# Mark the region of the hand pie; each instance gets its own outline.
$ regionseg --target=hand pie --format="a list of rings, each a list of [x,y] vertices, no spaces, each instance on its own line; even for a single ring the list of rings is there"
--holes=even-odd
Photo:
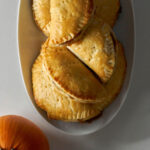
[[[35,62],[32,69],[32,73],[33,91],[35,100],[38,106],[47,112],[49,118],[54,119],[68,121],[73,121],[71,122],[80,121],[85,121],[90,119],[100,114],[99,108],[98,108],[97,104],[86,104],[77,102],[72,98],[63,94],[59,91],[51,80],[50,81],[48,77],[45,73],[43,69],[43,63],[42,56],[40,55]]]
[[[50,12],[51,16],[50,33],[50,43],[54,45],[59,45],[71,40],[75,38],[86,26],[88,24],[92,14],[93,14],[94,7],[93,0],[50,0]]]
[[[34,18],[36,22],[39,27],[44,33],[45,35],[49,36],[50,28],[50,19],[51,21],[50,16],[50,0],[33,0],[33,10]]]
[[[50,0],[33,0],[33,12],[35,20],[40,29],[43,31],[46,36],[50,36],[50,24],[51,20],[50,7]],[[96,10],[96,15],[97,17],[102,19],[106,22],[113,27],[115,23],[116,22],[120,7],[120,1],[118,0],[95,0]],[[69,25],[73,22],[69,21]],[[93,4],[93,2],[91,2],[93,6]],[[90,7],[93,9],[92,6]],[[67,27],[68,29],[68,26]]]
[[[100,18],[102,19],[112,27],[113,27],[117,19],[120,7],[120,0],[95,0],[96,6],[96,15]]]
[[[41,55],[39,56],[38,57],[33,66],[32,71],[32,76],[33,90],[35,101],[39,107],[46,111],[50,119],[54,119],[68,121],[74,122],[79,121],[85,121],[97,116],[98,115],[113,101],[118,94],[123,84],[124,79],[126,70],[126,61],[124,55],[123,49],[120,43],[116,44],[118,45],[116,51],[116,67],[113,75],[111,79],[105,86],[106,90],[107,88],[108,95],[106,100],[100,103],[96,103],[90,104],[77,102],[75,99],[63,94],[49,78],[47,75],[44,65],[43,59]]]
[[[98,75],[102,81],[102,82],[106,83],[111,77],[112,76],[115,65],[115,49],[113,39],[113,34],[109,26],[101,21],[94,20],[94,21],[89,27],[86,31],[82,38],[80,40],[69,45],[68,48],[70,50],[81,60]]]
[[[99,81],[88,68],[65,47],[50,47],[48,44],[48,39],[47,41],[42,48],[42,53],[45,64],[45,67],[48,73],[49,78],[60,88],[63,92],[64,93],[76,99],[77,101],[82,102],[89,102],[91,103],[100,102],[104,100],[106,96],[105,90]]]

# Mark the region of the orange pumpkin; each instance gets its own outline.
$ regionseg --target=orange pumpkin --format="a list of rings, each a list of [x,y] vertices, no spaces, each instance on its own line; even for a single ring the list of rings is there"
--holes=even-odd
[[[19,150],[49,150],[49,145],[47,140],[45,136],[39,128],[34,124],[30,121],[20,116],[9,115],[7,116],[0,117],[0,148],[6,150],[12,150],[10,149]]]

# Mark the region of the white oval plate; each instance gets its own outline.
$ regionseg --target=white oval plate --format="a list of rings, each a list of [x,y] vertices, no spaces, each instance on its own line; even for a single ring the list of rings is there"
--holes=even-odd
[[[33,63],[35,59],[39,53],[41,46],[41,45],[46,39],[46,38],[38,28],[35,23],[33,18],[32,11],[32,0],[21,0],[20,3],[20,12],[18,20],[19,22],[18,28],[18,33],[19,53],[21,66],[22,70],[22,74],[26,88],[27,92],[31,99],[33,104],[41,115],[52,125],[56,127],[58,129],[69,134],[76,135],[82,135],[92,133],[100,129],[101,129],[109,123],[116,115],[118,113],[126,98],[129,87],[129,83],[130,83],[134,57],[134,44],[135,40],[134,25],[134,18],[132,4],[131,0],[121,0],[121,8],[122,6],[121,12],[119,18],[115,27],[115,32],[117,36],[118,39],[123,43],[127,60],[128,65],[127,69],[127,73],[125,82],[120,94],[119,95],[113,104],[108,107],[103,113],[103,115],[91,123],[69,123],[60,121],[52,120],[48,120],[47,117],[46,113],[36,106],[35,102],[34,101],[32,90],[31,75],[31,68]]]

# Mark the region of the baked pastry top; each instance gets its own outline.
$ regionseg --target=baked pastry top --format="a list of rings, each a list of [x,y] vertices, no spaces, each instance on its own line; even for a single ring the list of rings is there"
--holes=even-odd
[[[93,2],[91,1],[86,1],[90,4],[89,5],[86,10],[89,9],[89,13],[85,14],[87,15],[87,21],[91,14],[91,11],[95,9],[95,14],[97,17],[103,19],[105,23],[106,22],[112,27],[113,27],[117,19],[119,13],[120,7],[120,1],[118,0],[94,0],[94,2],[95,6],[93,8]],[[46,36],[50,36],[50,28],[51,16],[51,12],[50,7],[51,9],[50,0],[33,0],[33,10],[34,18],[36,22],[39,27],[44,33]],[[63,24],[67,25],[67,29],[69,24],[70,26],[72,23],[73,22],[69,19],[69,15],[68,18],[68,22],[62,22],[64,23],[60,25],[63,26]],[[80,30],[81,31],[86,24],[87,24],[85,20],[84,24],[85,23]],[[60,7],[61,9],[55,11],[60,11],[64,9],[65,11],[64,7]],[[63,2],[62,1],[52,1],[55,2],[58,4],[57,2]],[[68,31],[74,28],[72,26],[71,28],[66,31]],[[67,11],[64,13],[69,13],[72,11]],[[59,14],[57,17],[59,17],[56,19],[60,19],[60,18]],[[61,19],[62,18],[64,17],[62,13]],[[84,2],[85,0],[81,1],[78,2]],[[75,3],[77,1],[71,1]],[[71,16],[71,20],[73,17],[75,16]],[[83,14],[85,12],[82,12],[82,16]],[[60,30],[56,32],[58,32],[62,29],[58,29]],[[76,31],[74,32],[79,32],[75,29]],[[55,22],[53,25],[55,26]],[[62,32],[66,32],[66,33],[68,32],[64,31]],[[75,35],[78,33],[74,33]],[[68,7],[70,7],[69,4]],[[72,10],[70,9],[68,9],[68,10]],[[55,16],[55,15],[56,14],[52,15]],[[64,41],[66,41],[65,38]],[[74,26],[75,28],[75,23]],[[56,38],[55,36],[54,39]],[[54,5],[56,5],[55,3]],[[66,8],[67,10],[67,6]],[[71,13],[70,15],[72,15]],[[65,19],[64,21],[66,21]],[[52,26],[51,28],[53,28]],[[62,12],[63,14],[63,11]]]
[[[106,83],[111,77],[112,76],[115,65],[115,55],[114,38],[112,30],[109,26],[102,21],[95,18],[95,19],[88,28],[85,33],[80,40],[69,45],[68,48],[70,50],[79,58],[90,68],[99,76],[102,81],[102,82]]]
[[[85,27],[88,24],[94,10],[94,7],[93,0],[50,0],[50,7],[51,5],[50,12],[51,16],[50,33],[50,43],[56,45],[56,44],[58,45],[66,42],[71,40],[77,36]]]
[[[50,16],[50,0],[33,0],[33,6],[32,4],[34,18],[36,23],[40,29],[44,32],[45,35],[49,36],[50,28],[50,19],[51,21]]]
[[[97,116],[98,115],[111,103],[115,100],[114,99],[118,94],[119,93],[123,83],[125,77],[126,67],[126,62],[122,45],[118,42],[117,44],[116,53],[116,68],[113,75],[111,79],[108,83],[104,85],[104,87],[107,91],[107,98],[103,101],[99,103],[81,103],[77,101],[76,100],[76,99],[66,95],[63,93],[61,91],[52,80],[49,80],[49,78],[47,74],[45,69],[43,55],[41,54],[39,55],[34,64],[32,70],[32,76],[33,90],[35,101],[39,107],[46,111],[48,115],[49,118],[53,119],[76,122],[77,121],[85,121]]]
[[[114,26],[118,17],[119,12],[120,8],[120,0],[95,0],[96,10],[96,15],[97,17],[102,19],[112,27]]]
[[[58,120],[71,121],[85,121],[90,119],[96,116],[101,113],[100,109],[98,108],[97,104],[87,104],[78,102],[74,100],[75,99],[68,96],[67,96],[60,92],[60,91],[52,81],[50,80],[49,79],[43,68],[43,60],[41,54],[36,60],[33,66],[32,70],[32,74],[33,90],[35,101],[38,106],[47,112],[49,118]]]
[[[92,102],[92,103],[101,101],[106,97],[106,93],[105,90],[102,85],[99,81],[87,67],[76,57],[65,47],[50,47],[48,40],[47,40],[43,46],[42,48],[42,52],[43,58],[45,61],[45,66],[49,76],[55,83],[58,87],[62,89],[65,93],[72,97],[76,98],[78,101],[83,102]]]

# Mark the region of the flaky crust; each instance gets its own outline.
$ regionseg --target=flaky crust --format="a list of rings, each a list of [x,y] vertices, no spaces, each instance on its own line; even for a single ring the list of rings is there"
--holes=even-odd
[[[93,0],[69,0],[65,1],[61,0],[51,0],[50,3],[51,8],[50,11],[51,16],[50,35],[50,43],[54,45],[59,45],[71,40],[75,38],[84,28],[89,22],[90,19],[94,9]]]
[[[120,0],[95,0],[96,8],[96,15],[100,18],[104,20],[106,22],[112,27],[113,27],[117,19],[119,13],[120,7]]]
[[[51,18],[50,11],[50,0],[33,0],[33,12],[35,21],[39,27],[43,32],[46,36],[50,36],[50,22]],[[95,0],[96,10],[96,15],[97,17],[102,19],[106,22],[113,27],[117,19],[119,13],[120,7],[120,0]],[[90,10],[88,11],[91,12],[93,8],[93,6],[89,7],[91,8],[86,8]],[[93,5],[93,3],[94,2],[90,1],[90,5]],[[87,15],[90,15],[92,13],[87,13]],[[72,22],[69,22],[69,26],[71,23]]]
[[[70,50],[81,60],[90,68],[97,74],[104,83],[108,82],[112,75],[114,70],[115,64],[115,47],[113,41],[113,34],[111,28],[101,20],[99,20],[95,18],[95,19],[89,27],[83,36],[80,40],[69,45],[68,48]]]
[[[111,104],[119,93],[124,81],[126,70],[126,61],[122,45],[118,42],[116,52],[116,57],[117,61],[115,70],[111,80],[105,85],[108,95],[106,100],[100,103],[88,104],[86,104],[78,102],[72,98],[65,95],[61,93],[61,92],[56,86],[49,78],[45,72],[43,63],[43,59],[41,55],[37,58],[33,66],[32,70],[32,74],[33,92],[35,100],[38,106],[47,112],[49,118],[54,119],[73,122],[81,121],[85,121],[97,116],[98,115],[110,104]]]
[[[105,90],[99,81],[92,73],[84,64],[80,62],[80,60],[75,57],[66,47],[51,47],[46,43],[50,42],[46,41],[42,48],[42,53],[44,58],[46,70],[47,70],[48,74],[57,85],[60,88],[67,94],[72,97],[81,102],[87,103],[89,102],[91,103],[100,102],[104,100],[106,96]]]
[[[47,112],[49,118],[59,120],[70,121],[74,122],[79,121],[85,121],[90,119],[100,114],[100,111],[96,104],[85,104],[77,102],[70,97],[66,96],[59,91],[54,84],[54,83],[49,80],[48,76],[44,73],[42,60],[42,56],[40,55],[35,62],[32,69],[32,73],[33,91],[35,100],[38,106]]]
[[[46,36],[49,36],[50,28],[50,19],[51,21],[50,16],[50,0],[33,0],[33,6],[32,4],[33,14],[34,18],[36,23],[38,26],[43,32]]]

